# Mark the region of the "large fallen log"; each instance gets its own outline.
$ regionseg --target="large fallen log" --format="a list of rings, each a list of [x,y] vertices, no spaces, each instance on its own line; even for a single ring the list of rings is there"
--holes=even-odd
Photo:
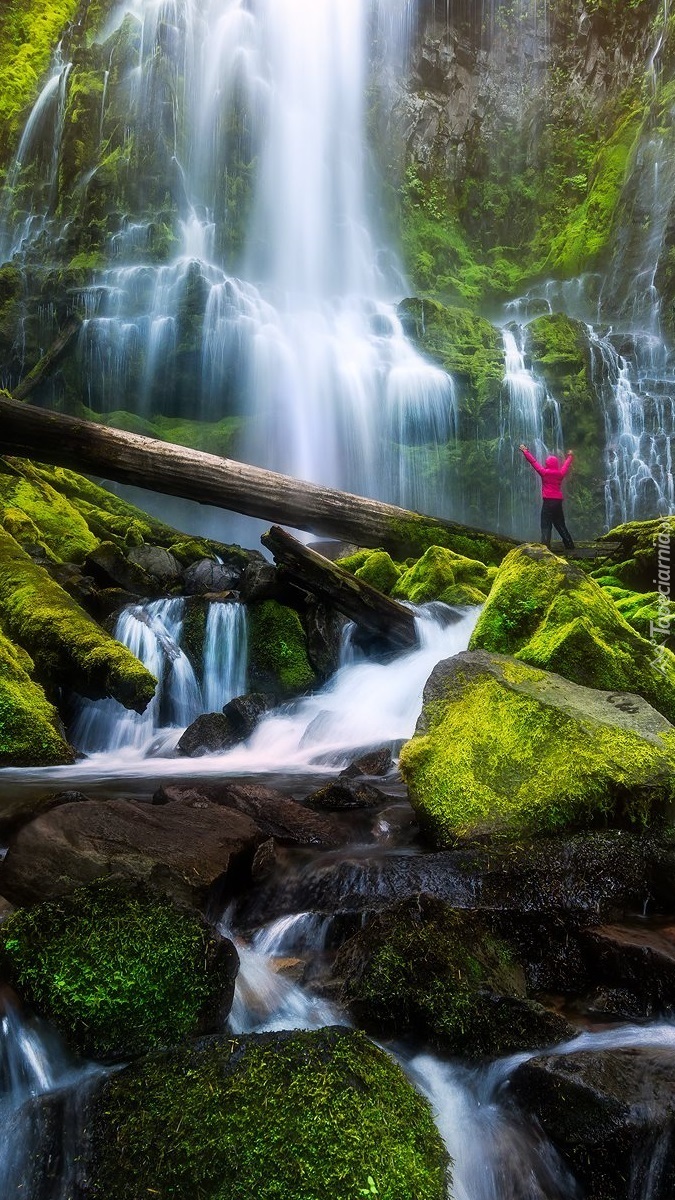
[[[303,545],[289,533],[276,525],[260,539],[291,582],[299,584],[355,622],[362,630],[383,638],[395,649],[404,650],[413,648],[418,642],[413,612],[368,584],[356,578],[314,550]]]
[[[0,398],[0,450],[8,453],[172,495],[368,547],[384,547],[397,557],[422,554],[430,545],[441,545],[487,562],[498,562],[516,544],[513,540],[448,521],[419,514],[395,506],[292,478],[275,472],[15,402],[8,398]]]

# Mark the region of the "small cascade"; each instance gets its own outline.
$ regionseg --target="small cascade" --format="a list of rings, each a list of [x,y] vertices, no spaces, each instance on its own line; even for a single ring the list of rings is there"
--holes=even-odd
[[[620,345],[628,341],[629,358],[618,351],[611,335],[600,337],[590,325],[589,334],[596,389],[603,405],[605,428],[605,517],[608,530],[625,521],[637,520],[673,512],[675,507],[675,487],[673,477],[672,441],[675,434],[675,371],[664,343],[653,334],[618,340]]]
[[[219,712],[229,700],[244,694],[247,689],[247,674],[248,644],[246,610],[242,604],[213,602],[208,606],[203,655],[203,711],[208,712]]]
[[[73,744],[85,754],[131,750],[143,752],[150,746],[161,730],[184,728],[202,711],[201,693],[192,665],[179,644],[183,623],[184,599],[157,600],[145,606],[135,605],[123,610],[119,617],[114,631],[115,637],[131,651],[158,680],[158,687],[154,698],[142,714],[131,712],[114,700],[84,702],[72,730]]]
[[[75,1066],[52,1031],[34,1023],[29,1023],[10,1005],[5,1005],[0,1016],[0,1122],[3,1128],[0,1143],[0,1194],[4,1200],[16,1200],[38,1194],[54,1200],[67,1200],[77,1169],[78,1108],[83,1090],[101,1071],[92,1066]],[[64,1165],[61,1178],[55,1181],[49,1169],[49,1160],[56,1150]],[[42,1106],[49,1097],[59,1097],[58,1121],[52,1107],[48,1117]]]
[[[502,407],[499,450],[499,476],[509,480],[517,479],[517,487],[509,487],[507,495],[500,498],[499,527],[521,533],[530,526],[539,492],[538,483],[528,465],[524,463],[519,448],[521,443],[525,444],[540,462],[550,453],[560,453],[565,449],[560,409],[557,401],[549,392],[543,380],[537,378],[526,365],[523,344],[526,337],[526,326],[515,329],[507,328],[502,329],[505,363],[505,374],[503,386],[504,402]]]

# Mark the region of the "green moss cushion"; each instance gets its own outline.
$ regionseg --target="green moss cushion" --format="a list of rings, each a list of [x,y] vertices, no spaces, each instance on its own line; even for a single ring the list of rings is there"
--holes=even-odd
[[[397,1065],[360,1033],[333,1028],[313,1032],[213,1039],[194,1047],[141,1062],[110,1078],[95,1101],[90,1124],[93,1156],[91,1197],[95,1200],[136,1200],[152,1194],[180,1200],[353,1200],[370,1193],[386,1200],[445,1200],[446,1155],[427,1103],[413,1088]],[[377,1191],[371,1193],[369,1177]]]
[[[400,763],[417,816],[436,847],[446,848],[463,836],[517,837],[615,823],[642,827],[664,815],[675,796],[675,729],[655,710],[637,696],[580,687],[559,676],[527,666],[516,659],[481,651],[463,653],[436,666],[426,686],[423,711],[414,738],[402,748]]]
[[[514,655],[525,663],[556,672],[577,683],[596,688],[626,691],[642,696],[671,721],[675,720],[675,655],[665,647],[657,655],[655,646],[629,625],[610,596],[579,568],[539,546],[523,546],[511,552],[501,565],[489,597],[472,635],[469,648]]]
[[[185,1037],[212,1029],[227,1014],[238,960],[231,944],[213,933],[198,914],[178,908],[168,900],[141,889],[105,883],[81,889],[61,899],[18,910],[0,926],[0,973],[29,1005],[55,1025],[73,1048],[86,1056],[96,1058],[127,1057],[177,1043]]]
[[[291,695],[311,688],[317,681],[316,674],[309,662],[306,635],[296,611],[273,600],[267,600],[260,604],[251,606],[249,610],[249,661],[251,677],[262,690],[270,690],[281,695]]]
[[[56,709],[48,701],[41,687],[31,679],[33,663],[27,654],[12,644],[0,630],[0,767],[17,766],[46,766],[72,763],[75,754],[65,741]]]

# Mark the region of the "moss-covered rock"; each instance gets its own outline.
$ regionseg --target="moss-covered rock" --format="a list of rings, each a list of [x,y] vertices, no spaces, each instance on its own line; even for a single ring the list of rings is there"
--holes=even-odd
[[[675,729],[639,696],[580,687],[554,674],[530,667],[514,658],[479,651],[464,653],[437,665],[426,686],[423,711],[413,739],[402,748],[400,763],[418,819],[437,847],[451,846],[458,837],[483,835],[516,837],[612,823],[642,826],[659,819],[675,797]]]
[[[665,516],[650,521],[630,522],[616,527],[598,540],[607,545],[611,561],[601,569],[618,585],[627,588],[648,592],[662,584],[669,599],[671,594],[670,565],[674,560],[675,550],[675,516]],[[665,576],[663,580],[658,579],[660,567]]]
[[[112,696],[128,707],[143,712],[154,695],[157,681],[128,650],[97,625],[40,566],[36,565],[12,537],[0,528],[0,612],[7,634],[30,654],[35,663],[40,679],[56,686],[68,685],[93,698]]]
[[[483,603],[489,588],[487,568],[483,563],[439,546],[431,546],[415,564],[402,574],[392,591],[393,597],[416,604],[437,600],[450,604],[457,603]]]
[[[263,691],[271,691],[282,696],[295,694],[310,689],[318,680],[309,660],[306,636],[298,612],[271,599],[249,607],[249,669],[252,686]]]
[[[567,1031],[566,1023],[527,999],[523,973],[508,945],[492,933],[477,914],[453,909],[442,901],[421,894],[375,916],[339,950],[333,972],[342,982],[341,997],[366,1027],[400,1036],[422,1037],[446,1052],[467,1057],[504,1054],[555,1040]]]
[[[448,522],[440,524],[425,515],[409,513],[403,518],[396,518],[391,521],[386,542],[390,554],[397,560],[405,560],[410,557],[419,558],[431,547],[445,547],[456,553],[489,565],[498,565],[516,543],[512,538],[492,534],[482,530]]]
[[[0,630],[0,767],[17,766],[50,766],[74,762],[74,752],[65,740],[56,709],[49,703],[42,689],[30,676],[34,665],[28,654],[12,644]]]
[[[195,912],[179,909],[163,896],[117,884],[95,884],[60,899],[17,911],[3,923],[0,933],[0,973],[32,1008],[52,1022],[79,1053],[94,1058],[128,1057],[176,1044],[187,1037],[213,1030],[229,1010],[238,961],[232,944],[216,935]]]
[[[358,568],[354,571],[355,577],[360,579],[388,595],[391,593],[399,578],[401,571],[400,567],[394,562],[385,550],[376,550],[369,554]],[[344,567],[345,559],[339,565]]]
[[[23,460],[19,469],[14,460],[7,460],[0,472],[0,521],[25,547],[36,543],[45,549],[48,555],[59,561],[82,562],[88,553],[96,547],[97,542],[82,515],[69,500],[45,481],[31,464]],[[22,522],[19,514],[23,514],[26,519]]]
[[[48,0],[44,3],[36,4],[31,0],[7,0],[0,18],[0,83],[1,111],[0,159],[5,159],[10,145],[16,140],[27,107],[36,94],[41,80],[48,67],[55,47],[58,43],[68,23],[75,16],[80,0]]]
[[[93,1101],[89,1125],[92,1136],[91,1193],[93,1200],[135,1200],[152,1192],[178,1200],[251,1200],[353,1200],[361,1194],[374,1194],[385,1200],[445,1200],[447,1157],[426,1101],[413,1089],[398,1066],[360,1033],[335,1028],[308,1033],[289,1033],[209,1040],[195,1047],[146,1060],[108,1078]]]
[[[643,697],[670,720],[675,721],[675,656],[665,645],[659,650],[631,627],[602,588],[575,565],[557,557],[540,546],[528,545],[513,551],[502,564],[472,636],[469,648],[511,654],[531,665],[556,672],[577,683],[600,689],[632,692]]]

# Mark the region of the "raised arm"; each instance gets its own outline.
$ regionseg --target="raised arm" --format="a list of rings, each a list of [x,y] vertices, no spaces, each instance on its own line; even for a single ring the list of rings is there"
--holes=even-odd
[[[523,444],[521,444],[520,449],[527,460],[536,472],[542,477],[544,473],[544,469],[535,458]]]
[[[561,472],[563,476],[567,473],[571,466],[574,458],[573,452],[568,452],[567,456],[561,468]]]

